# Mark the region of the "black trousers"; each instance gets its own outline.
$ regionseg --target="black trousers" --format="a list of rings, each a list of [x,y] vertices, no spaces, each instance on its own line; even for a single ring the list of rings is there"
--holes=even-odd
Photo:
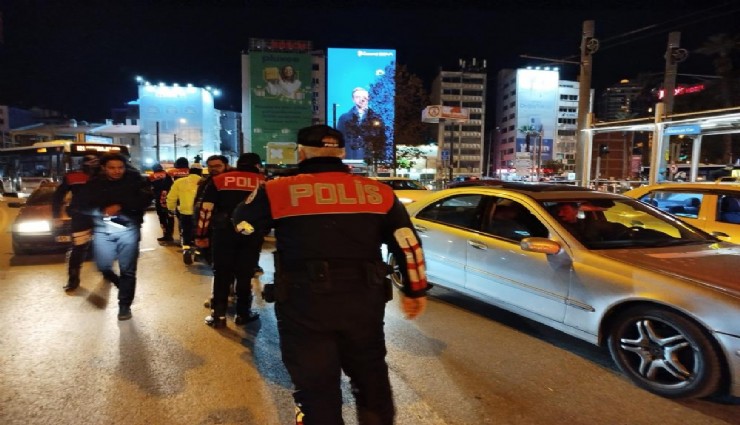
[[[156,199],[155,202],[155,209],[163,232],[163,236],[168,237],[166,236],[172,237],[174,229],[174,218],[169,213],[166,207],[162,206]]]
[[[79,277],[81,267],[88,253],[92,238],[92,229],[93,225],[91,217],[83,214],[75,213],[71,213],[72,246],[67,254],[68,266],[68,271],[69,275]]]
[[[214,276],[213,285],[212,314],[217,317],[225,316],[228,305],[228,299],[231,285],[235,283],[236,303],[236,315],[247,315],[251,307],[253,295],[252,296],[251,280],[259,261],[262,243],[264,237],[256,234],[247,236],[236,233],[231,227],[223,229],[214,229],[211,238],[211,244]]]
[[[282,358],[295,387],[294,400],[304,414],[303,423],[307,425],[342,425],[342,398],[340,384],[342,370],[350,379],[356,401],[358,422],[362,425],[392,425],[395,413],[387,365],[385,361],[386,351],[383,326],[384,311],[387,293],[384,287],[366,282],[363,271],[358,271],[356,279],[331,282],[331,288],[316,291],[310,281],[291,279],[287,301],[277,302],[275,308],[278,321]]]

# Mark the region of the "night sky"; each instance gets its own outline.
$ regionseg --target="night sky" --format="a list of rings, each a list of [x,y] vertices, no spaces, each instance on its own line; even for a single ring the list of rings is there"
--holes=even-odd
[[[701,46],[709,35],[718,33],[739,34],[740,3],[727,1],[608,1],[464,1],[437,1],[271,0],[242,1],[214,0],[139,0],[97,1],[0,0],[3,28],[0,44],[0,104],[27,108],[37,106],[61,111],[71,118],[99,122],[111,116],[110,111],[137,97],[135,78],[138,74],[153,82],[212,85],[225,93],[216,100],[216,108],[240,111],[240,53],[247,49],[249,38],[312,40],[316,49],[336,47],[396,48],[399,64],[405,65],[429,85],[440,67],[456,70],[458,58],[487,60],[489,78],[494,79],[499,69],[546,64],[519,55],[578,60],[583,20],[594,20],[601,47],[594,57],[593,86],[597,91],[624,78],[634,77],[640,72],[662,72],[668,32],[681,31],[681,46],[691,51]],[[679,66],[679,73],[713,74],[711,58],[695,53]],[[562,79],[577,79],[577,65],[560,65]]]

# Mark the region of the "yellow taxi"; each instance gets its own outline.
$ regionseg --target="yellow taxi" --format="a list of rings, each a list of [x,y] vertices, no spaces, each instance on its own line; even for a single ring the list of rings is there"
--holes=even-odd
[[[709,233],[725,241],[740,244],[740,184],[730,183],[702,182],[700,183],[662,183],[643,186],[627,191],[624,195],[640,200],[672,214],[684,221]]]

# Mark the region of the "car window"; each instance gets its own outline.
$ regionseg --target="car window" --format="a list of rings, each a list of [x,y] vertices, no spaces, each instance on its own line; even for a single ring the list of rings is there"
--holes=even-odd
[[[481,214],[481,205],[483,196],[476,194],[473,195],[468,194],[464,195],[454,195],[440,200],[428,206],[415,215],[417,218],[469,229],[476,230],[480,228]]]
[[[416,181],[412,180],[379,180],[383,183],[391,187],[395,190],[426,190],[426,188]]]
[[[730,195],[722,195],[719,204],[719,208],[717,220],[721,222],[736,224],[740,224],[740,196]]]
[[[564,229],[589,249],[602,249],[640,247],[654,247],[700,243],[717,240],[699,230],[683,222],[656,212],[643,204],[634,200],[614,199],[616,200],[567,200],[542,202],[543,206]]]
[[[528,208],[516,201],[504,198],[494,198],[489,204],[484,215],[482,231],[491,235],[518,242],[527,237],[548,237],[548,231],[546,227],[530,212]]]
[[[664,211],[681,217],[694,218],[698,217],[699,212],[703,198],[703,194],[698,192],[693,192],[662,190],[657,190],[642,196],[639,200],[653,205]]]

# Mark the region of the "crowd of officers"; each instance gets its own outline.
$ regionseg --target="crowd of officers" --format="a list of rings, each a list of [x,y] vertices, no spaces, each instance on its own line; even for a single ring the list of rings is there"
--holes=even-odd
[[[384,329],[385,306],[394,294],[387,275],[392,271],[382,259],[381,249],[384,244],[397,260],[403,279],[400,305],[407,318],[412,319],[424,312],[428,287],[421,244],[407,212],[390,187],[374,180],[352,174],[342,161],[345,152],[343,134],[324,124],[300,129],[297,142],[299,162],[297,174],[267,181],[260,169],[261,158],[255,153],[242,154],[233,169],[225,156],[217,155],[207,158],[208,175],[200,177],[200,167],[188,166],[186,159],[178,160],[174,169],[155,168],[146,183],[154,199],[163,234],[158,241],[173,242],[174,218],[179,215],[183,246],[195,245],[213,267],[213,290],[206,324],[215,328],[226,327],[226,314],[230,293],[236,294],[234,324],[243,324],[257,319],[259,315],[251,309],[252,299],[251,280],[257,269],[264,236],[274,230],[276,242],[274,282],[264,286],[263,295],[266,301],[275,303],[282,359],[295,387],[296,425],[342,425],[341,372],[349,377],[356,402],[358,422],[362,425],[392,425],[395,413],[387,365]],[[79,283],[79,262],[70,260],[70,280],[64,290],[74,290]],[[101,219],[121,216],[120,209],[106,214],[108,201],[91,206],[103,211]],[[119,313],[120,321],[131,317],[129,309]],[[91,215],[89,204],[79,208],[83,215]],[[187,184],[178,182],[184,178],[193,180]]]

